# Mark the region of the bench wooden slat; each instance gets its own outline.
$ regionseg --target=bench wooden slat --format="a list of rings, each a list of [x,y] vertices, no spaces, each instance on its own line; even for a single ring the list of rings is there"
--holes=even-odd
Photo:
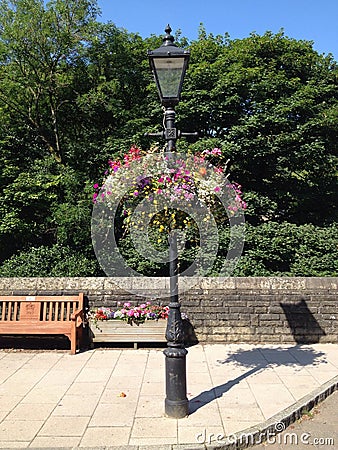
[[[16,321],[18,317],[18,304],[16,301],[14,304],[13,319],[14,320]]]
[[[69,324],[67,326],[66,322],[58,322],[51,328],[48,321],[46,322],[35,322],[33,327],[31,326],[31,322],[17,321],[15,322],[6,322],[1,328],[1,334],[37,334],[63,334],[70,333],[70,329]]]
[[[42,321],[46,321],[47,313],[47,304],[45,301],[43,304],[42,317]]]
[[[62,302],[61,307],[61,314],[62,320],[65,320],[64,311],[65,313],[64,302]]]

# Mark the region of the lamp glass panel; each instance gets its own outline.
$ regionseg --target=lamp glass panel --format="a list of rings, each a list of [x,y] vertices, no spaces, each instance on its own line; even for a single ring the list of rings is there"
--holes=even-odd
[[[184,64],[184,58],[154,58],[153,62],[155,67],[160,88],[163,98],[175,98],[179,97],[180,91],[180,87],[182,75]]]

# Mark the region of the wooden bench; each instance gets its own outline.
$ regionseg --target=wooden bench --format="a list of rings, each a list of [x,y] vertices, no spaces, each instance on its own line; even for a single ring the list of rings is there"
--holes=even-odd
[[[71,355],[75,354],[77,345],[79,345],[82,338],[82,330],[84,318],[83,313],[83,292],[76,296],[0,296],[0,334],[11,335],[19,334],[26,335],[37,335],[43,334],[64,335],[68,337],[71,343]]]

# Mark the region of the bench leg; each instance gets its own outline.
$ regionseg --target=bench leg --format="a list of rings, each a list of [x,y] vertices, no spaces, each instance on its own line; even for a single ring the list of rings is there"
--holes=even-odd
[[[70,339],[71,345],[71,349],[70,353],[71,355],[75,355],[76,354],[77,336],[77,330],[74,322],[72,325]]]
[[[80,351],[83,347],[83,327],[81,324],[77,329],[77,346]]]

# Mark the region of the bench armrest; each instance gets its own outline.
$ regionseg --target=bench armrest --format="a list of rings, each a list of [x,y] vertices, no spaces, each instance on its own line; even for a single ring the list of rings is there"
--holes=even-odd
[[[78,326],[83,323],[83,310],[81,309],[77,309],[71,316],[71,320],[76,322],[76,326]]]

